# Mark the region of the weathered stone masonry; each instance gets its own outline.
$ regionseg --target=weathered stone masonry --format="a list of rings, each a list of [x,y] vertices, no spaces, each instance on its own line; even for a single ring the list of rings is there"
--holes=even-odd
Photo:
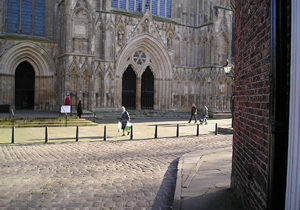
[[[72,105],[76,105],[78,100],[82,100],[84,109],[98,110],[119,108],[122,104],[122,75],[130,64],[136,75],[136,108],[141,109],[141,79],[144,71],[149,67],[154,76],[154,100],[153,109],[158,110],[188,110],[193,102],[200,106],[207,105],[211,111],[221,112],[230,111],[231,79],[224,74],[223,67],[227,59],[231,60],[231,33],[232,13],[230,9],[228,0],[207,0],[187,1],[173,0],[171,18],[165,18],[152,15],[150,11],[141,13],[111,8],[111,0],[77,0],[45,0],[45,29],[43,38],[20,33],[12,34],[6,32],[7,0],[0,2],[1,33],[0,38],[0,85],[1,89],[0,98],[0,104],[8,104],[15,105],[14,77],[17,66],[24,61],[29,62],[33,67],[35,72],[34,109],[41,110],[56,110],[68,92],[71,96]],[[135,60],[134,54],[141,50],[145,55],[145,60],[140,63]]]

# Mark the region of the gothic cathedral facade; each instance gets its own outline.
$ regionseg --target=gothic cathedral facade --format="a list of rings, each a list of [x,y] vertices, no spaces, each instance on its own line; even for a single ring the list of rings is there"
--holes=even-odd
[[[69,94],[74,108],[80,99],[84,109],[96,111],[103,110],[118,109],[123,105],[130,109],[151,109],[160,111],[171,110],[188,110],[193,102],[199,107],[206,105],[214,112],[229,112],[232,92],[232,79],[226,76],[223,68],[228,58],[230,62],[232,55],[232,13],[229,0],[1,0],[0,5],[0,104],[8,104],[16,109],[57,110],[64,101],[65,96]]]

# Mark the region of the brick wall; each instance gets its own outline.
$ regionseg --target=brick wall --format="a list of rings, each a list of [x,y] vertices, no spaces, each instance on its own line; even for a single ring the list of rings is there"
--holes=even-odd
[[[244,204],[247,209],[266,209],[267,204],[268,184],[269,133],[270,83],[270,39],[271,35],[270,8],[270,0],[235,0],[236,42],[235,79],[235,113],[233,145],[232,185],[241,197]]]

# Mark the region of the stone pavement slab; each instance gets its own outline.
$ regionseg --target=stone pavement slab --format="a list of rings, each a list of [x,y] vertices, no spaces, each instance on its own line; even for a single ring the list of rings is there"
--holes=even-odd
[[[231,164],[232,154],[232,147],[228,145],[227,147],[204,150],[197,150],[186,154],[181,157],[178,164],[178,169],[176,187],[174,197],[174,203],[173,205],[174,209],[193,210],[201,209],[210,210],[235,210],[242,209],[240,202],[236,200],[234,194],[230,189]]]
[[[206,150],[232,145],[232,135],[203,135],[198,137],[194,136],[153,139],[144,138],[139,140],[120,139],[107,141],[88,142],[81,139],[78,143],[50,144],[4,145],[0,145],[0,209],[129,209],[171,209],[174,196],[178,158],[184,154],[197,150]],[[86,129],[84,135],[91,136],[97,135]],[[170,124],[161,122],[163,124]]]

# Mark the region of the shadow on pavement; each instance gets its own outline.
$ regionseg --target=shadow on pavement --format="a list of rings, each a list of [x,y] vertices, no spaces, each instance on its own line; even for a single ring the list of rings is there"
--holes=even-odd
[[[181,203],[181,209],[188,210],[197,210],[201,209],[206,210],[243,210],[242,204],[238,198],[232,190],[232,189],[228,188],[224,189],[225,188],[212,192],[211,192],[198,197],[194,197],[182,200]]]
[[[177,159],[173,160],[169,166],[165,174],[159,190],[156,196],[153,204],[152,209],[153,210],[161,209],[166,210],[172,209],[172,204],[173,204],[175,188],[176,184],[177,174],[177,167],[179,159],[178,157]]]

